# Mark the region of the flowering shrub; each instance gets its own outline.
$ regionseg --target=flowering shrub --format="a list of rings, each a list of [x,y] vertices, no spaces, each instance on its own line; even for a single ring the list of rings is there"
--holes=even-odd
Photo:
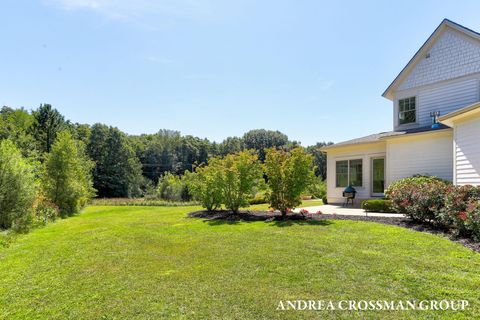
[[[411,218],[418,221],[431,223],[438,226],[454,230],[457,235],[471,237],[480,242],[480,187],[468,186],[454,186],[443,180],[433,177],[418,176],[399,180],[391,185],[386,192],[387,197],[392,200],[392,206],[395,211],[404,213]]]
[[[323,214],[319,209],[316,213],[316,214],[320,215]]]
[[[445,198],[447,191],[451,187],[450,183],[437,177],[419,176],[401,179],[390,185],[386,192],[386,196],[392,201],[392,208],[397,212],[404,213],[414,220],[424,222],[430,222],[436,224],[440,222],[439,216],[441,211],[444,207]]]
[[[301,209],[300,212],[303,216],[306,215],[310,214],[309,213],[309,211],[305,209]]]
[[[459,235],[470,236],[480,241],[480,188],[467,185],[468,186],[449,187],[445,199],[445,205],[440,214],[440,219],[443,225],[450,227],[455,229]]]

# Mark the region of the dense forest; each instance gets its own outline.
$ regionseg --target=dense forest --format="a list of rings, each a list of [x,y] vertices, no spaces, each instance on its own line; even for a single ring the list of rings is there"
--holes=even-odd
[[[85,154],[92,161],[91,170],[96,197],[141,197],[156,187],[161,177],[174,175],[183,175],[185,171],[192,171],[195,166],[206,162],[211,156],[222,156],[249,149],[256,150],[261,161],[265,160],[265,149],[273,147],[289,150],[300,144],[295,141],[290,141],[286,135],[278,131],[271,131],[262,129],[252,130],[239,137],[228,137],[220,143],[188,135],[182,135],[177,131],[161,129],[155,134],[129,135],[114,127],[99,123],[92,125],[76,123],[66,119],[60,112],[47,103],[32,111],[20,108],[3,107],[0,112],[0,140],[9,140],[30,163],[45,163],[56,140],[62,132],[68,132],[73,140],[81,145]],[[326,177],[325,155],[318,150],[328,143],[320,142],[315,145],[306,147],[306,151],[314,156],[315,174],[323,181]]]

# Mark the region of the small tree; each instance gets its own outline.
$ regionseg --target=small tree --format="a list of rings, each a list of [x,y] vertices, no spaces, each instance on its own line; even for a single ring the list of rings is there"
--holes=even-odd
[[[51,153],[47,155],[43,179],[43,190],[48,198],[59,207],[60,213],[63,217],[77,212],[94,194],[91,171],[93,167],[93,162],[88,159],[85,152],[83,143],[73,139],[70,133],[65,131],[58,134],[57,139],[53,145]]]
[[[313,164],[313,157],[305,152],[303,148],[298,147],[289,152],[272,148],[267,150],[266,159],[264,166],[268,181],[269,190],[268,197],[271,207],[281,212],[283,217],[285,217],[289,209],[293,208],[301,204],[301,195],[309,185],[314,177]]]
[[[201,201],[203,206],[208,210],[214,210],[224,204],[226,208],[236,212],[243,206],[248,206],[248,199],[253,196],[258,186],[263,180],[263,174],[257,155],[252,151],[243,151],[236,154],[230,154],[223,158],[215,157],[210,158],[207,166],[201,166],[196,168],[195,173],[186,175],[189,182],[189,189],[197,200]]]
[[[194,199],[200,201],[203,207],[210,211],[220,209],[222,202],[222,192],[221,188],[222,182],[222,171],[219,166],[220,158],[210,158],[208,166],[200,166],[196,168],[194,173],[186,171],[184,177],[187,182],[188,188]]]
[[[186,201],[190,200],[190,196],[185,179],[185,178],[178,175],[175,175],[167,171],[159,180],[156,192],[158,197],[165,200],[172,201]]]
[[[31,208],[35,198],[36,185],[33,167],[25,161],[20,152],[10,140],[2,140],[0,143],[0,229],[7,229],[20,222],[27,222],[31,212]]]
[[[257,156],[254,151],[242,151],[236,154],[230,154],[221,160],[222,181],[221,185],[223,202],[227,208],[236,213],[241,206],[249,206],[248,199],[254,195],[257,186],[263,179],[263,172]]]

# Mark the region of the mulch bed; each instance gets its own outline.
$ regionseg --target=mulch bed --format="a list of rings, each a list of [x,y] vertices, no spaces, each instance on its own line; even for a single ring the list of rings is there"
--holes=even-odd
[[[242,211],[235,213],[226,210],[212,211],[203,210],[194,212],[188,214],[189,217],[203,219],[209,221],[225,221],[229,222],[240,221],[263,221],[268,222],[273,221],[300,221],[337,220],[345,220],[369,222],[374,222],[389,225],[393,225],[415,230],[416,231],[429,233],[439,235],[447,238],[452,241],[457,242],[474,251],[480,253],[480,243],[468,238],[461,238],[457,237],[451,232],[447,230],[437,228],[431,225],[418,223],[403,217],[381,217],[326,214],[316,215],[314,218],[297,213],[288,214],[284,220],[278,212],[273,213],[265,211]]]

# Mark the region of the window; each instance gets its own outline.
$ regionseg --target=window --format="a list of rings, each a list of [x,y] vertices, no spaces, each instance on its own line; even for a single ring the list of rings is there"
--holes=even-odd
[[[398,113],[399,120],[399,124],[405,124],[412,123],[416,122],[416,101],[415,97],[409,97],[411,98],[400,99],[399,102],[399,115]]]
[[[336,164],[336,186],[339,187],[346,187],[348,184],[348,161],[337,161]]]
[[[362,187],[363,175],[363,166],[362,159],[355,159],[353,160],[348,160],[336,161],[336,187],[346,187],[350,185],[358,187]]]
[[[362,162],[361,158],[356,160],[350,160],[349,163],[349,184],[353,186],[362,186]]]

